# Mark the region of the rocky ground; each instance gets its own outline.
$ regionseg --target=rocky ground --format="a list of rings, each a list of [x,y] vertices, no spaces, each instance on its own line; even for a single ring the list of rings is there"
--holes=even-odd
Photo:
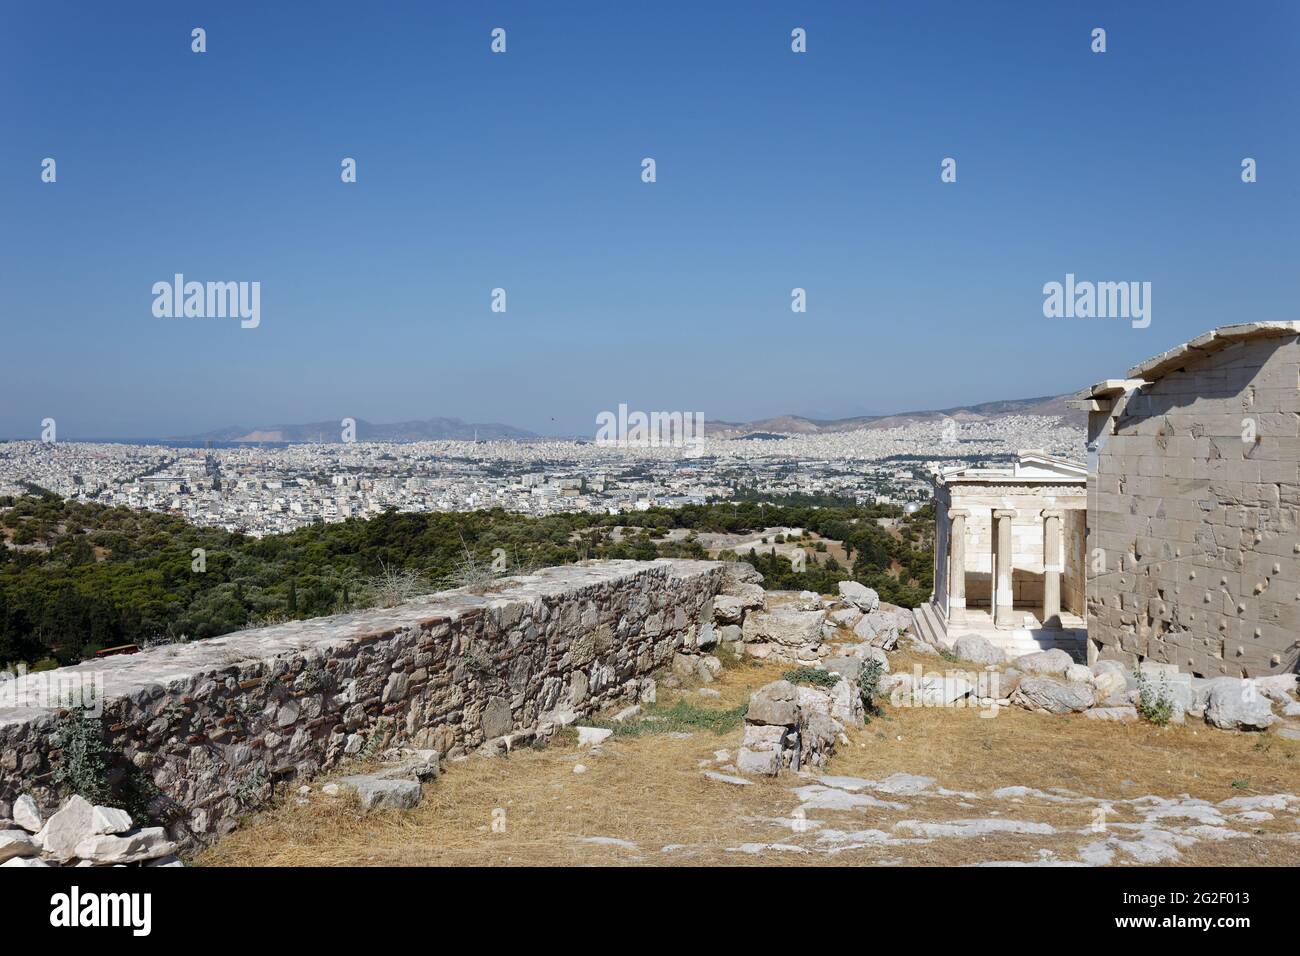
[[[716,607],[715,626],[660,679],[656,697],[561,733],[545,748],[523,748],[448,762],[414,808],[365,810],[356,791],[333,784],[311,786],[257,817],[197,859],[200,864],[572,865],[590,863],[642,865],[1281,865],[1300,865],[1300,743],[1278,732],[1289,725],[1280,715],[1264,732],[1224,731],[1199,718],[1157,725],[1143,718],[1116,722],[1086,716],[1089,709],[1138,689],[1111,667],[1035,675],[1034,661],[993,664],[948,660],[909,637],[904,614],[861,592],[828,599],[806,594],[766,594],[739,579]],[[1090,700],[1087,710],[1053,712],[1030,681],[1030,695],[982,696],[976,685],[954,698],[955,671],[992,667],[1003,674],[1018,664],[1020,682],[1045,676]],[[874,716],[860,701],[861,684],[872,670],[882,671]],[[1183,718],[1209,705],[1203,685],[1184,703]],[[827,674],[809,684],[800,667]],[[908,682],[938,693],[905,693]],[[1281,712],[1289,704],[1264,696]]]

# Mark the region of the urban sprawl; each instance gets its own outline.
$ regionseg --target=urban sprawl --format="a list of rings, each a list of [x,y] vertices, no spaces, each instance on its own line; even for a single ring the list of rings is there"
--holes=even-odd
[[[704,440],[702,447],[608,447],[576,440],[310,443],[212,448],[102,442],[0,441],[0,496],[46,491],[71,499],[171,513],[198,525],[261,536],[286,532],[305,525],[374,516],[390,509],[405,512],[449,512],[496,508],[538,516],[569,512],[620,514],[745,497],[799,495],[916,507],[930,500],[929,469],[975,462],[1006,462],[1018,451],[1031,448],[1079,459],[1083,451],[1084,431],[1052,416],[1008,416],[966,423],[943,419],[886,429]]]

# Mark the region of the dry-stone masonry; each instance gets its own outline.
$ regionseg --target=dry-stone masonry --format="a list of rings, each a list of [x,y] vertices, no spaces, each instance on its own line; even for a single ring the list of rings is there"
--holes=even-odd
[[[512,738],[546,737],[557,728],[620,701],[634,702],[652,693],[653,673],[671,664],[674,653],[697,652],[700,630],[714,621],[714,598],[729,581],[753,569],[715,562],[663,559],[651,562],[609,561],[554,568],[496,582],[485,595],[455,590],[397,607],[295,622],[88,663],[64,671],[98,672],[103,682],[105,740],[117,760],[114,778],[137,775],[178,809],[166,835],[181,845],[207,841],[235,827],[235,817],[268,800],[274,783],[309,777],[352,758],[376,756],[393,747],[407,747],[454,757],[482,747],[509,746]],[[14,815],[19,796],[32,796],[40,813],[54,813],[62,802],[52,777],[59,755],[51,753],[51,733],[67,713],[39,695],[58,682],[38,673],[7,682],[0,697],[0,818]]]

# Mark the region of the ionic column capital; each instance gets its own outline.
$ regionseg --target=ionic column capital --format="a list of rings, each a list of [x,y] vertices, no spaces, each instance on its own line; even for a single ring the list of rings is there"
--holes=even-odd
[[[970,512],[968,509],[960,508],[950,508],[947,513],[949,520],[964,519],[970,517]]]
[[[1061,519],[1064,513],[1062,509],[1045,509],[1041,511],[1041,516],[1045,519]]]
[[[994,509],[992,515],[994,519],[1014,518],[1017,513],[1015,509]]]

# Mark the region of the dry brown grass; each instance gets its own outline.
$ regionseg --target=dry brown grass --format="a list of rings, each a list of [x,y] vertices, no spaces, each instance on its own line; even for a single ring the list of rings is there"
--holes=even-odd
[[[1150,794],[1170,798],[1186,793],[1213,801],[1246,794],[1300,792],[1300,743],[1269,736],[1220,732],[1201,726],[1159,728],[1036,715],[1010,707],[991,720],[969,709],[917,709],[886,706],[886,715],[851,735],[851,743],[839,751],[826,772],[878,780],[900,771],[935,777],[942,787],[976,793],[972,798],[928,796],[899,798],[906,810],[811,811],[808,816],[831,828],[891,830],[897,820],[948,820],[988,816],[1047,822],[1065,832],[1050,836],[944,839],[925,845],[865,848],[837,854],[776,852],[753,855],[727,851],[746,842],[814,843],[815,832],[793,837],[787,821],[799,800],[789,791],[804,782],[790,775],[741,787],[706,779],[699,766],[721,748],[734,752],[743,732],[676,739],[663,735],[610,739],[595,753],[578,749],[571,735],[544,749],[520,751],[501,759],[477,757],[449,765],[413,812],[362,815],[352,802],[315,793],[303,807],[292,798],[252,819],[194,861],[204,865],[356,865],[895,864],[957,864],[996,860],[1035,860],[1043,849],[1073,860],[1094,812],[1088,805],[1065,805],[1038,798],[993,800],[988,791],[1012,784],[1119,800]],[[1300,864],[1300,842],[1279,835],[1294,825],[1281,819],[1259,825],[1256,838],[1199,843],[1178,862],[1203,865]],[[780,676],[785,665],[745,663],[730,666],[715,685],[722,697],[705,699],[690,691],[660,691],[663,704],[685,696],[698,706],[725,711],[744,701],[752,690]],[[909,669],[915,659],[931,670],[955,665],[902,652],[890,656],[894,670]],[[1141,820],[1133,808],[1120,803],[1107,818],[1114,823]],[[607,837],[636,843],[636,849],[582,843],[586,837]]]

